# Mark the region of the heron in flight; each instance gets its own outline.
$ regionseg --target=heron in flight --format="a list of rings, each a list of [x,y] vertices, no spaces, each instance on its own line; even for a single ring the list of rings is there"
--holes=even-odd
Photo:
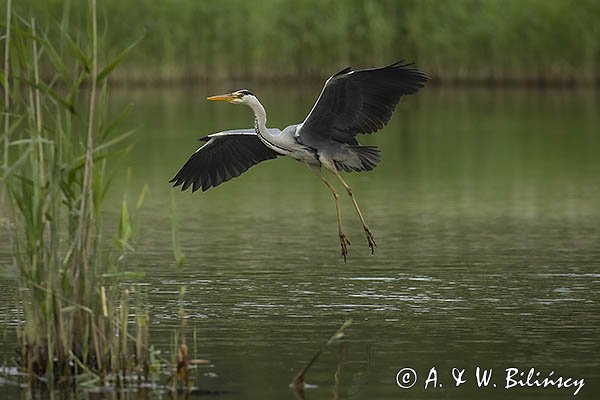
[[[289,126],[283,129],[267,128],[267,118],[265,109],[253,93],[244,89],[227,94],[208,97],[210,101],[222,101],[249,106],[255,114],[254,129],[229,130],[211,134],[200,139],[204,143],[187,161],[170,182],[186,191],[191,186],[193,192],[201,188],[205,191],[242,174],[251,167],[263,161],[283,156],[289,156],[308,165],[331,191],[335,200],[337,224],[342,256],[345,262],[350,243],[342,228],[339,193],[323,174],[323,168],[333,173],[345,188],[361,221],[371,253],[375,251],[376,243],[372,233],[365,220],[352,189],[342,177],[341,172],[370,171],[380,162],[380,150],[374,146],[361,146],[355,137],[359,134],[369,134],[383,128],[389,121],[402,95],[415,94],[429,78],[425,73],[402,61],[384,67],[358,70],[348,67],[331,76],[326,82],[318,99],[303,122]]]

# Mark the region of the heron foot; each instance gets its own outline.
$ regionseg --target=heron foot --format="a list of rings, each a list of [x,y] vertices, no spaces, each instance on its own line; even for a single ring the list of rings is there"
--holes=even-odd
[[[339,235],[341,248],[341,255],[344,260],[345,263],[346,261],[348,252],[347,247],[351,245],[350,241],[348,239],[344,233],[340,233]]]
[[[374,253],[375,247],[377,247],[377,245],[375,241],[372,233],[368,227],[364,226],[364,229],[368,243],[372,256]]]

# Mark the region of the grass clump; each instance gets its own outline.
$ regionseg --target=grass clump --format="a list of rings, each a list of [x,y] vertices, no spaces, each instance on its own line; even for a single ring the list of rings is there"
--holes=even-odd
[[[118,262],[105,252],[101,233],[103,202],[111,183],[112,172],[109,161],[120,153],[114,149],[132,132],[115,133],[122,114],[111,120],[108,111],[109,90],[107,78],[130,47],[104,65],[100,64],[96,1],[89,0],[84,17],[87,30],[71,29],[71,21],[67,14],[51,28],[41,29],[35,18],[26,18],[11,9],[11,0],[7,4],[4,43],[4,69],[1,77],[4,93],[3,115],[2,211],[13,249],[13,263],[19,285],[20,323],[17,332],[19,347],[18,362],[32,385],[43,384],[50,388],[60,384],[96,384],[103,381],[119,382],[132,374],[147,377],[153,355],[148,351],[148,315],[140,306],[131,322],[129,305],[132,301],[129,290],[124,291],[116,284],[119,274]],[[129,215],[121,214],[117,243],[126,246],[131,232]]]

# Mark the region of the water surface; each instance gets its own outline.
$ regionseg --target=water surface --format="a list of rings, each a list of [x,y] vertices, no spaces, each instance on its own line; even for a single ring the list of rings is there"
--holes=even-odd
[[[195,139],[213,131],[253,126],[249,108],[205,102],[205,96],[246,86],[224,84],[177,89],[145,89],[113,92],[115,104],[135,103],[128,125],[139,127],[136,146],[119,168],[121,179],[106,208],[115,210],[124,190],[132,200],[146,182],[151,190],[140,213],[136,253],[127,256],[131,271],[144,271],[144,277],[122,285],[138,284],[145,288],[152,319],[152,342],[168,352],[174,327],[178,326],[179,291],[185,286],[184,304],[189,332],[196,331],[195,356],[212,360],[212,366],[203,367],[197,384],[205,389],[231,391],[223,399],[294,399],[287,383],[346,318],[354,321],[341,345],[331,346],[307,374],[307,382],[317,386],[306,391],[306,399],[463,398],[570,398],[575,389],[505,388],[505,368],[536,369],[541,380],[550,374],[586,380],[578,398],[596,398],[600,392],[600,157],[600,123],[595,92],[426,88],[421,94],[405,98],[385,131],[361,138],[361,143],[381,146],[384,155],[380,166],[370,173],[347,175],[379,246],[371,257],[358,219],[347,196],[342,196],[344,227],[352,243],[347,264],[340,259],[333,200],[328,190],[304,165],[284,158],[266,162],[235,179],[205,193],[174,192],[180,218],[180,237],[186,258],[183,270],[178,270],[172,256],[169,180],[198,144]],[[303,120],[321,85],[247,87],[259,96],[267,109],[270,126],[280,127]],[[13,354],[14,294],[12,281],[2,278],[0,288],[5,292],[0,308],[9,327],[0,339],[0,355],[6,360]],[[409,366],[419,374],[413,389],[401,390],[396,383],[396,372]],[[477,388],[475,368],[493,369],[492,387]],[[430,368],[436,367],[442,387],[423,389]],[[464,367],[466,383],[456,388],[450,370]],[[14,398],[8,388],[0,398]],[[117,217],[109,211],[107,225]],[[160,398],[161,393],[151,392],[148,398]],[[131,182],[124,178],[131,167]],[[9,250],[1,249],[5,261]]]

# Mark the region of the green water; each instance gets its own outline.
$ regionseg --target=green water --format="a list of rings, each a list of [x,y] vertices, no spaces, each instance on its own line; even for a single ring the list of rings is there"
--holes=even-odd
[[[120,167],[119,182],[108,203],[108,225],[116,220],[115,212],[124,190],[133,201],[145,182],[151,187],[141,213],[135,254],[127,256],[132,270],[146,273],[135,282],[146,289],[152,324],[152,343],[168,353],[174,327],[178,327],[179,290],[186,287],[184,304],[190,335],[196,329],[195,357],[211,359],[212,365],[201,368],[197,384],[204,389],[229,392],[220,399],[295,399],[287,384],[346,318],[354,321],[341,345],[332,345],[307,373],[306,399],[483,398],[571,398],[575,388],[505,388],[505,368],[540,371],[539,379],[552,375],[586,380],[576,398],[597,398],[600,390],[600,118],[596,92],[426,88],[421,94],[403,99],[387,129],[360,141],[383,148],[383,162],[373,172],[347,175],[377,241],[376,255],[371,256],[359,222],[347,196],[341,198],[345,231],[352,243],[347,264],[340,259],[333,198],[323,184],[304,166],[294,160],[280,159],[265,162],[237,178],[205,193],[174,192],[181,221],[179,235],[186,258],[183,270],[178,270],[172,257],[170,216],[171,189],[167,182],[198,145],[196,138],[215,131],[253,126],[249,108],[205,102],[205,96],[246,86],[257,94],[267,109],[270,126],[280,127],[303,120],[320,89],[320,83],[298,86],[225,84],[181,89],[144,89],[113,92],[115,104],[135,103],[128,125],[139,127],[135,147]],[[14,290],[11,281],[0,277],[2,319],[8,327],[0,338],[0,355],[7,360],[14,352]],[[402,368],[412,368],[419,374],[416,386],[405,390],[398,387],[395,376]],[[474,374],[477,366],[494,371],[488,388],[478,388]],[[456,388],[451,368],[464,369],[467,382]],[[423,386],[432,366],[438,371],[437,388]],[[166,394],[151,390],[147,395],[131,394],[131,398],[168,398]],[[0,398],[15,398],[15,388],[5,387]],[[5,245],[0,251],[3,262],[10,254]],[[125,179],[127,167],[131,167],[131,183]]]

